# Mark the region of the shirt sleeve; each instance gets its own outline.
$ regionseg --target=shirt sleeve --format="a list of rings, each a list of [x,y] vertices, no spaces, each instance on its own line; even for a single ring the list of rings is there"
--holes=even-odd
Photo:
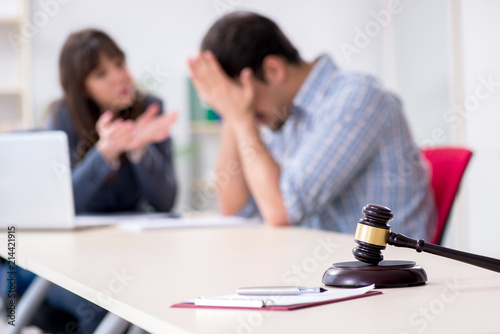
[[[394,100],[389,100],[388,95],[376,86],[366,83],[349,83],[340,89],[331,97],[333,102],[329,114],[321,117],[321,124],[301,144],[292,160],[281,168],[280,187],[289,219],[291,223],[296,225],[316,213],[333,198],[339,196],[343,190],[367,164],[377,151],[380,144],[384,139],[384,129],[388,123],[390,103],[395,103]]]
[[[78,162],[75,161],[75,155],[71,154],[72,181],[75,212],[80,213],[88,211],[89,204],[94,196],[113,171],[112,166],[111,168],[94,145],[86,154],[82,160]],[[58,111],[53,113],[49,119],[47,126],[47,130],[62,130],[67,134],[69,141],[69,146],[72,153],[77,152],[78,142],[76,131],[72,125],[68,114],[64,107],[60,107]]]
[[[74,197],[75,209],[76,213],[88,212],[89,203],[91,202],[94,196],[105,182],[108,177],[112,174],[114,170],[105,160],[94,144],[94,147],[88,151],[82,161],[72,168],[72,180]]]
[[[168,137],[165,141],[155,144],[149,144],[138,162],[132,164],[133,171],[137,178],[138,183],[141,190],[144,194],[148,203],[154,207],[156,211],[167,212],[171,210],[174,204],[177,189],[176,178],[172,160],[172,140]],[[161,102],[155,102],[160,104],[160,113],[164,113],[161,107]]]

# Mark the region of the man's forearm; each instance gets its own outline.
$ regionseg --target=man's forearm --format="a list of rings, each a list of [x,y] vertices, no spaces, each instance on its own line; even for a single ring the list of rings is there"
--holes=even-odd
[[[262,141],[258,130],[252,116],[248,114],[248,118],[236,120],[231,124],[236,141],[246,183],[255,201],[264,220],[272,225],[289,225],[286,210],[279,185],[281,170]]]
[[[218,192],[221,210],[224,215],[233,215],[244,207],[250,197],[250,193],[245,181],[237,148],[237,144],[232,130],[226,122],[223,122],[222,129],[221,149],[217,165],[216,178],[216,187]]]

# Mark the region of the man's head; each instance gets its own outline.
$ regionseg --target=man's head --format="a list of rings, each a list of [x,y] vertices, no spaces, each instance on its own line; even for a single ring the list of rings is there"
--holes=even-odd
[[[214,23],[203,39],[201,47],[203,51],[210,50],[215,56],[224,70],[231,78],[238,80],[241,71],[245,68],[250,68],[253,72],[254,77],[252,81],[255,92],[254,107],[257,119],[274,129],[279,129],[288,116],[293,98],[303,80],[300,73],[304,63],[296,49],[273,21],[260,15],[249,12],[234,12],[224,16]]]

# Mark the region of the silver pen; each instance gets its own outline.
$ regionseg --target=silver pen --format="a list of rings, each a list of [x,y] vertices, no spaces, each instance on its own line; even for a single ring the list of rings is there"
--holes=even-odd
[[[312,287],[290,286],[286,286],[282,287],[277,286],[273,287],[253,287],[237,288],[237,294],[242,295],[297,295],[311,293],[319,293],[327,291],[326,289],[319,287]]]

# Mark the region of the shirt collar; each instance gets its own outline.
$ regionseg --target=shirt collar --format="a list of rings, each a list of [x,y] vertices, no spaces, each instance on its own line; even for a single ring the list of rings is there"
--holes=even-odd
[[[293,107],[291,113],[296,114],[308,109],[315,96],[322,95],[323,90],[327,88],[327,85],[323,85],[323,82],[330,79],[333,73],[338,70],[338,68],[329,55],[323,54],[318,57],[315,61],[312,69],[299,89],[293,100]]]

